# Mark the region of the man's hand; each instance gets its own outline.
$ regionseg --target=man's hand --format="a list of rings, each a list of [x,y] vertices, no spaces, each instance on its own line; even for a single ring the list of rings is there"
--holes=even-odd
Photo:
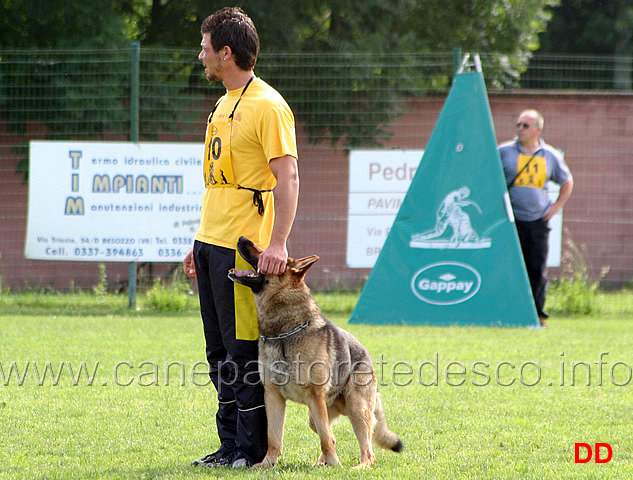
[[[264,274],[279,275],[283,273],[286,267],[288,256],[287,248],[283,245],[276,245],[272,244],[262,252],[259,258],[258,265],[258,272]]]
[[[547,212],[543,217],[543,221],[547,222],[557,214],[560,210],[560,208],[556,208],[556,204],[552,204]]]
[[[543,220],[548,221],[562,209],[567,202],[571,194],[574,185],[573,178],[570,178],[566,183],[560,186],[559,195],[557,200],[550,207],[550,208],[543,217]]]
[[[184,271],[186,275],[190,278],[196,278],[197,276],[193,255],[193,249],[191,249],[184,258],[183,263]]]

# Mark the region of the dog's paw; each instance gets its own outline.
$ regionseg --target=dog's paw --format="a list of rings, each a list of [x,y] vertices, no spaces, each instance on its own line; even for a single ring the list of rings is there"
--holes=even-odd
[[[260,463],[254,464],[252,468],[271,468],[275,466],[276,464],[276,460],[273,460],[268,457],[265,457]]]
[[[325,458],[323,454],[321,453],[317,460],[313,466],[313,467],[317,467],[324,466],[325,464]]]
[[[373,461],[363,462],[362,462],[357,465],[353,467],[351,467],[352,470],[356,470],[370,468],[375,464],[375,458]]]
[[[313,466],[314,468],[328,466],[326,467],[330,467],[341,466],[341,465],[337,456],[335,455],[328,458],[326,458],[322,453],[316,462]]]

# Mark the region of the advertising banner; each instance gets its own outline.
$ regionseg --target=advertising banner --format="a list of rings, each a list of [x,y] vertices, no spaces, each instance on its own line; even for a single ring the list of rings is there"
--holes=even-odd
[[[351,150],[349,157],[349,171],[348,220],[346,262],[349,268],[373,268],[423,155],[423,150],[404,150],[384,149],[382,150]],[[561,259],[563,209],[550,220],[549,245],[547,263],[547,267],[559,267]],[[548,193],[552,202],[556,201],[560,187],[552,182],[548,182]]]
[[[202,169],[203,144],[57,141],[31,141],[30,146],[29,200],[25,254],[25,258],[45,260],[96,261],[119,262],[180,262],[191,247],[199,224],[201,200],[204,188]]]

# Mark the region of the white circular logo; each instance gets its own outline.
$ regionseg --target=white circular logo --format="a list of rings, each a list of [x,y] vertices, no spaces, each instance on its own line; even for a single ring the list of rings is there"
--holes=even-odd
[[[474,268],[469,265],[457,262],[439,262],[424,267],[414,274],[411,281],[411,289],[416,296],[426,303],[437,305],[452,305],[464,302],[473,297],[481,287],[481,276]]]

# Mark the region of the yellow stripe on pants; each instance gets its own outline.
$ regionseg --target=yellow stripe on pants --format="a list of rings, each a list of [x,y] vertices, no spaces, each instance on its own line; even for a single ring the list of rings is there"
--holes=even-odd
[[[250,288],[241,284],[234,283],[235,333],[237,340],[258,340],[259,336],[257,313],[253,294]],[[252,266],[245,261],[236,250],[235,267],[236,270],[251,270]]]

